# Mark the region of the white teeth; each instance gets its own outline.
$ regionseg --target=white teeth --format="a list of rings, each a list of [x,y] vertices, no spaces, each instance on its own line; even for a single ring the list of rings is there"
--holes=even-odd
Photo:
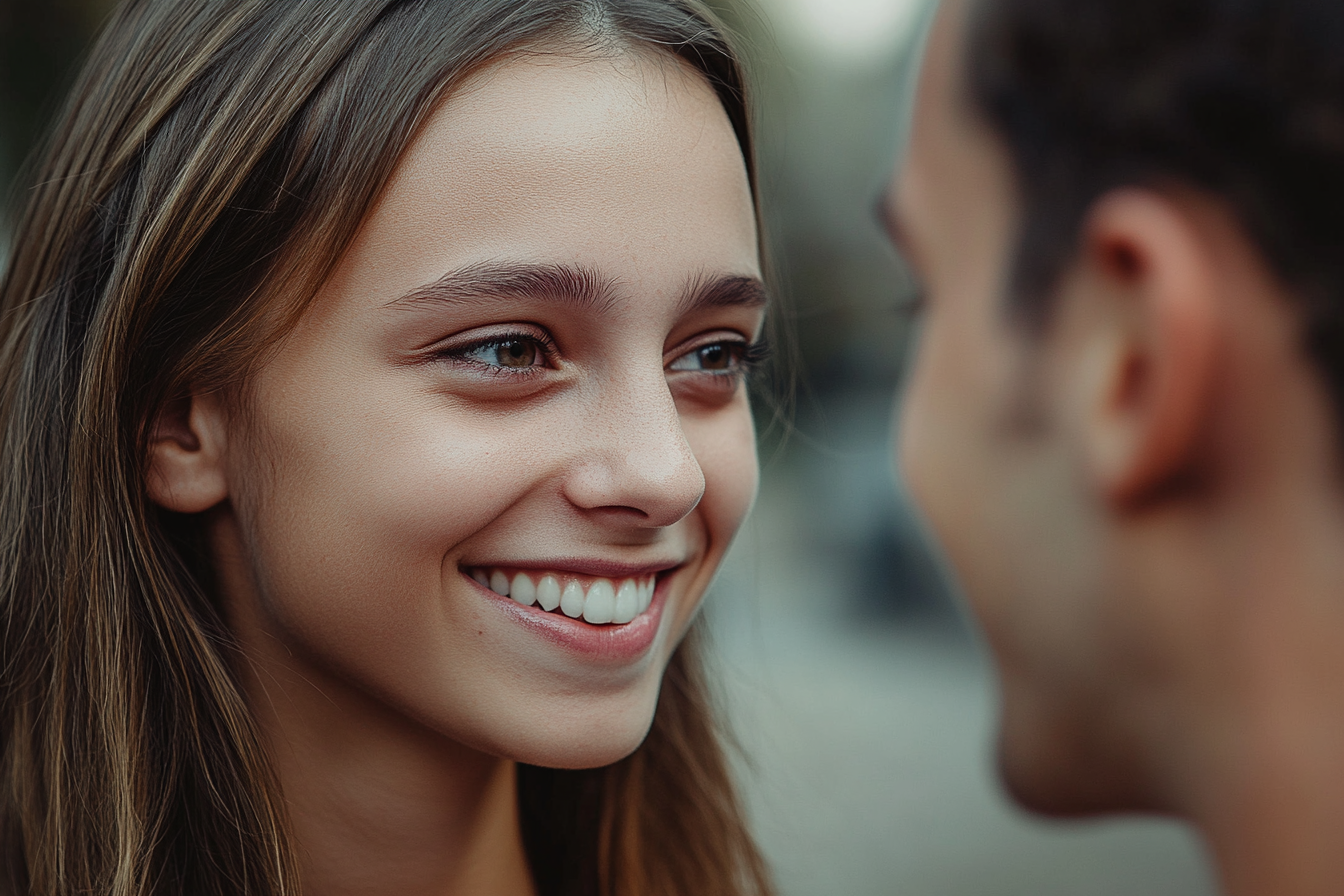
[[[535,584],[531,576],[522,572],[515,573],[511,580],[505,571],[476,568],[470,571],[471,578],[481,585],[524,606],[538,605],[547,612],[559,610],[571,618],[581,618],[591,624],[627,624],[649,609],[656,587],[656,577],[650,576],[642,580],[624,579],[616,583],[609,579],[595,579],[586,591],[577,579],[570,579],[562,585],[560,576],[545,574]]]
[[[583,617],[586,621],[592,624],[605,624],[613,621],[615,610],[615,590],[611,582],[605,579],[598,579],[590,586],[584,606]]]
[[[537,601],[542,608],[549,612],[554,610],[560,605],[562,592],[558,580],[553,576],[547,575],[542,578],[537,587],[536,596]]]
[[[584,592],[581,585],[576,581],[571,580],[565,587],[561,595],[560,608],[564,614],[573,618],[579,618],[583,613],[585,598]]]
[[[514,577],[511,584],[510,595],[515,601],[524,606],[530,606],[536,603],[536,588],[529,577],[522,573],[518,573]]]
[[[640,611],[640,589],[633,580],[627,579],[621,583],[620,588],[616,591],[612,623],[623,624],[632,621]]]

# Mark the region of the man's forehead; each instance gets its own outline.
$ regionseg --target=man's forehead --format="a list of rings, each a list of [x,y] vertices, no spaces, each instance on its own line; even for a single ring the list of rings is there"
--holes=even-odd
[[[923,151],[941,155],[940,141],[955,139],[963,131],[980,127],[981,123],[971,106],[966,81],[966,31],[972,7],[970,0],[943,0],[939,5],[926,39],[915,98],[912,134],[916,141],[910,148],[910,152]]]
[[[964,21],[969,5],[968,0],[943,0],[927,36],[917,88],[910,140],[883,203],[883,222],[896,245],[919,268],[918,230],[922,219],[946,199],[929,193],[940,183],[956,183],[955,167],[976,123],[964,98],[962,65]]]

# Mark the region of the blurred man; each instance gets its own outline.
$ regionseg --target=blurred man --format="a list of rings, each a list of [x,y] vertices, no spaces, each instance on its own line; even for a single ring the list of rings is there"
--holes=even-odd
[[[891,233],[926,288],[926,316],[901,423],[901,468],[984,628],[1002,679],[1000,761],[1003,780],[1022,805],[1053,815],[1138,810],[1184,815],[1205,834],[1228,894],[1344,894],[1344,364],[1344,4],[1337,0],[948,0],[941,10],[927,51],[909,155],[884,206]]]

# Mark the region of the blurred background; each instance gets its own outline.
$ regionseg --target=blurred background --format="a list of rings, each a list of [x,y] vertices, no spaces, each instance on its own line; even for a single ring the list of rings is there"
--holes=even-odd
[[[755,68],[760,118],[761,180],[772,260],[796,345],[797,395],[784,423],[764,404],[760,411],[764,473],[761,498],[708,602],[726,706],[744,750],[741,772],[759,835],[777,871],[784,896],[808,894],[946,896],[1213,896],[1213,885],[1196,841],[1175,824],[1144,819],[1049,825],[1011,809],[994,782],[990,758],[996,701],[986,658],[901,494],[890,464],[894,403],[910,338],[910,319],[901,311],[910,283],[879,230],[872,210],[903,142],[921,32],[931,14],[930,0],[758,0],[755,7],[715,1],[745,39]],[[109,0],[0,0],[0,268],[25,189],[15,175],[58,104],[80,58],[112,4]]]

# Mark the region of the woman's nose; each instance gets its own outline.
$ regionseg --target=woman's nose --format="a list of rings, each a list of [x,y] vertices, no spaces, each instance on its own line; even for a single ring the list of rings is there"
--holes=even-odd
[[[565,482],[565,494],[572,503],[584,511],[624,517],[642,527],[653,528],[669,526],[685,517],[696,507],[704,493],[705,481],[701,466],[685,436],[681,418],[665,379],[642,386],[631,382],[615,387],[619,397],[607,393],[599,403],[600,410],[584,419],[589,438],[582,440],[577,462]]]

